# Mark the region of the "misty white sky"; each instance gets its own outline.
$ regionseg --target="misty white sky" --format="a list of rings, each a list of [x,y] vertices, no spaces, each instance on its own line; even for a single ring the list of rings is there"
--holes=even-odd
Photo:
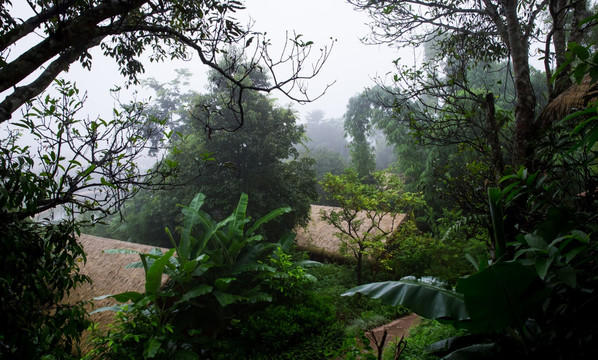
[[[377,75],[383,76],[394,69],[392,61],[400,56],[398,52],[385,46],[365,46],[359,39],[369,33],[367,14],[355,11],[345,0],[245,0],[246,9],[238,13],[237,17],[243,24],[250,18],[256,21],[253,30],[267,33],[274,46],[283,42],[287,31],[291,34],[293,30],[302,35],[305,41],[312,40],[317,48],[330,44],[330,38],[336,39],[333,50],[321,73],[309,83],[310,92],[314,95],[320,94],[325,85],[337,81],[317,102],[304,105],[293,103],[293,107],[299,111],[301,120],[310,111],[317,109],[323,110],[327,118],[341,117],[344,113],[348,99],[374,83],[370,79]],[[98,113],[109,114],[113,101],[108,94],[108,90],[116,84],[124,85],[124,80],[119,74],[117,66],[109,59],[105,59],[97,47],[92,53],[94,61],[91,72],[80,68],[79,64],[74,64],[66,77],[77,82],[79,89],[88,91],[89,97],[88,109],[91,114]],[[205,90],[205,73],[208,69],[195,58],[189,62],[163,63],[155,64],[145,63],[146,71],[142,78],[153,77],[165,83],[175,78],[174,68],[189,68],[194,74],[192,86],[200,92]],[[278,98],[280,104],[291,103],[277,92],[272,95]],[[413,55],[407,52],[400,57],[409,60]],[[139,89],[142,96],[147,96],[143,89]],[[315,51],[313,60],[315,61],[319,51]],[[130,90],[124,90],[125,97]]]
[[[407,53],[399,56],[397,50],[382,46],[365,45],[359,40],[370,32],[366,23],[370,20],[365,13],[354,10],[352,6],[344,0],[248,0],[246,12],[256,21],[255,30],[266,31],[273,38],[273,43],[282,43],[285,30],[294,30],[308,40],[314,41],[317,46],[323,46],[330,42],[330,38],[336,39],[330,58],[319,75],[310,82],[310,88],[316,95],[328,83],[336,82],[321,99],[314,103],[294,106],[302,115],[315,109],[322,109],[328,117],[341,117],[344,113],[349,98],[362,91],[364,87],[373,85],[371,78],[377,75],[382,76],[394,69],[393,60],[399,57],[406,59],[413,55]]]

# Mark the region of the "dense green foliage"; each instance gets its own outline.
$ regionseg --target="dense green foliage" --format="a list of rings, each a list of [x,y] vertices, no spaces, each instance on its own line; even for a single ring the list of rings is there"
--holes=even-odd
[[[209,93],[177,96],[174,89],[178,88],[177,82],[168,86],[158,87],[156,103],[162,110],[153,108],[152,113],[161,113],[170,119],[167,123],[172,129],[169,148],[164,162],[177,167],[177,185],[167,191],[161,192],[149,191],[141,193],[123,209],[124,222],[119,218],[113,218],[109,228],[102,229],[101,235],[143,243],[168,246],[168,240],[163,231],[165,225],[175,230],[182,220],[175,204],[190,202],[194,193],[203,192],[207,197],[204,209],[218,219],[223,219],[233,208],[238,193],[245,192],[255,200],[249,205],[248,212],[255,217],[261,217],[271,209],[283,206],[291,206],[293,211],[266,225],[263,230],[273,238],[280,237],[296,225],[306,223],[311,203],[317,199],[312,158],[300,157],[296,147],[302,140],[304,128],[296,124],[296,115],[291,109],[278,107],[272,98],[261,94],[249,94],[244,97],[243,107],[246,111],[243,127],[235,132],[217,131],[206,131],[199,119],[209,119],[213,127],[229,127],[238,120],[232,110],[223,110],[213,114],[215,108],[226,108],[225,103],[219,99],[225,98],[228,90],[221,77],[212,73],[212,87]],[[264,77],[256,76],[246,80],[256,83],[268,82]],[[173,102],[179,103],[179,111],[173,113]]]
[[[406,340],[407,345],[400,358],[402,360],[433,360],[439,358],[435,355],[429,353],[429,346],[444,339],[458,336],[463,334],[463,330],[457,330],[451,326],[442,324],[434,320],[423,319],[421,323],[410,329],[409,336]]]
[[[77,225],[71,220],[53,222],[48,219],[35,220],[21,216],[23,212],[37,213],[39,202],[46,198],[51,185],[47,177],[36,175],[32,170],[33,161],[27,150],[19,147],[13,142],[4,140],[0,141],[0,244],[4,252],[0,264],[0,358],[30,359],[48,357],[59,359],[71,358],[71,352],[77,353],[80,334],[89,324],[84,302],[64,302],[70,291],[82,283],[90,281],[87,277],[79,273],[79,265],[86,257],[76,237]]]
[[[321,183],[323,181],[325,174],[330,173],[334,175],[341,175],[348,166],[349,162],[338,153],[324,148],[318,148],[314,150],[309,150],[303,154],[312,158],[313,158],[314,164],[314,169],[317,181],[316,190],[318,194],[318,199],[314,203],[321,205],[335,206],[338,205],[334,200],[329,198],[328,194],[323,189]]]
[[[120,301],[133,301],[132,305],[123,305],[116,328],[96,338],[97,349],[88,356],[96,358],[168,358],[175,357],[223,359],[238,356],[248,356],[254,350],[256,358],[280,355],[283,350],[290,351],[299,344],[308,343],[323,333],[330,335],[334,330],[335,318],[329,304],[322,298],[307,294],[310,278],[299,263],[294,263],[287,253],[294,237],[287,237],[276,243],[264,241],[264,237],[255,233],[260,226],[289,211],[289,208],[281,208],[268,214],[246,229],[250,220],[246,215],[248,196],[243,194],[232,214],[220,223],[201,210],[205,197],[199,193],[188,207],[183,207],[184,223],[179,243],[167,253],[141,254],[141,263],[146,273],[145,293],[127,292],[111,296]],[[268,344],[276,334],[278,347],[274,345],[253,349],[256,343]],[[164,288],[160,286],[162,274],[170,275],[170,280]],[[324,347],[313,351],[325,351]],[[294,358],[290,355],[282,358]]]
[[[524,358],[593,359],[598,353],[595,347],[595,333],[588,324],[595,323],[597,319],[593,310],[597,304],[595,293],[597,285],[596,268],[598,249],[594,234],[597,228],[596,171],[597,108],[595,99],[583,102],[584,109],[579,110],[552,125],[547,133],[549,141],[538,142],[531,164],[542,167],[542,171],[533,171],[522,166],[515,171],[508,169],[495,187],[488,187],[489,220],[492,224],[493,257],[468,258],[477,271],[458,280],[455,289],[430,279],[404,279],[400,281],[368,284],[350,290],[345,295],[360,293],[408,307],[424,317],[441,320],[468,331],[457,339],[446,339],[435,344],[429,349],[437,355],[452,359],[479,358]],[[589,48],[570,42],[567,63],[561,65],[555,77],[570,65],[577,82],[586,81],[593,85],[598,79],[597,55],[591,56]],[[594,16],[584,22],[589,23],[598,17]],[[586,96],[592,96],[591,87]]]
[[[480,356],[491,356],[495,358],[532,356],[587,359],[597,356],[593,342],[595,334],[590,326],[580,325],[593,323],[596,319],[591,308],[597,304],[593,291],[596,287],[595,267],[598,248],[591,232],[597,228],[595,211],[587,212],[582,208],[569,208],[573,203],[552,203],[560,184],[536,173],[530,175],[522,168],[518,173],[502,178],[505,183],[512,183],[504,189],[493,188],[489,189],[489,200],[495,234],[497,261],[489,264],[487,258],[480,258],[475,273],[458,281],[454,290],[436,282],[418,281],[407,279],[397,282],[374,283],[355,288],[344,295],[363,293],[390,303],[406,306],[424,317],[442,320],[469,331],[468,335],[458,342],[446,341],[438,345],[438,353],[452,353],[455,357],[462,353],[473,351]],[[528,231],[517,232],[516,241],[507,244],[505,227],[511,211],[518,219],[516,206],[523,203],[529,217],[519,225]],[[553,343],[555,338],[561,339],[557,345]]]
[[[439,230],[445,237],[435,236],[431,233],[425,233],[421,231],[413,220],[407,219],[401,223],[400,227],[387,240],[387,254],[383,261],[384,270],[379,279],[398,279],[408,276],[422,277],[427,276],[436,276],[454,285],[460,277],[471,273],[471,265],[465,258],[466,254],[478,258],[487,253],[488,246],[487,242],[487,235],[483,233],[476,233],[474,228],[470,226],[462,226],[455,229],[447,229],[442,226]]]
[[[350,99],[345,116],[344,128],[347,134],[351,137],[350,150],[352,166],[360,177],[365,177],[375,170],[376,167],[374,153],[374,148],[369,140],[373,132],[373,126],[369,120],[368,114],[372,105],[371,101],[366,96],[357,96]]]
[[[324,120],[323,112],[310,113],[306,131],[290,108],[278,107],[271,96],[244,91],[280,89],[280,82],[271,85],[267,75],[277,64],[266,51],[268,42],[242,28],[231,15],[243,6],[240,2],[139,1],[123,2],[28,2],[37,14],[24,22],[13,17],[5,1],[0,3],[0,85],[7,95],[0,105],[0,122],[8,121],[17,107],[26,103],[23,119],[16,123],[23,135],[37,138],[39,149],[18,146],[19,132],[8,130],[0,145],[0,242],[7,256],[0,266],[0,358],[72,358],[81,332],[88,324],[84,303],[65,304],[69,291],[89,279],[78,272],[85,255],[76,240],[80,224],[72,220],[51,221],[35,215],[64,204],[66,216],[91,210],[107,215],[135,195],[123,210],[124,223],[113,217],[103,235],[174,247],[164,254],[156,249],[131,266],[145,268],[145,291],[108,295],[125,304],[116,306],[116,323],[102,334],[96,326],[93,351],[86,358],[279,359],[374,359],[373,350],[361,334],[410,311],[452,326],[451,330],[426,320],[408,341],[403,357],[595,359],[598,247],[595,234],[598,229],[598,119],[596,103],[598,56],[594,38],[598,15],[588,17],[588,2],[534,1],[470,2],[372,1],[350,0],[373,16],[373,41],[424,46],[424,61],[398,71],[391,86],[381,84],[349,100],[342,128],[339,120]],[[101,43],[105,54],[115,60],[132,84],[144,67],[136,58],[147,49],[154,50],[150,60],[187,57],[193,50],[212,70],[207,93],[181,92],[185,74],[166,85],[147,83],[157,94],[153,105],[134,102],[114,111],[112,120],[79,116],[85,99],[71,83],[56,80],[57,97],[47,96],[28,103],[74,60],[91,67],[89,49]],[[320,215],[337,229],[343,250],[354,258],[349,267],[331,264],[320,266],[293,251],[291,228],[308,220],[309,205],[316,200],[316,178],[329,195],[320,202],[341,207]],[[303,78],[299,73],[311,43],[298,36],[291,40],[292,58],[297,61],[288,83]],[[392,170],[373,172],[379,165],[380,139],[392,144],[398,159]],[[545,39],[545,73],[530,68],[530,47],[534,39]],[[9,56],[28,32],[40,34],[40,45],[25,49],[22,57]],[[165,157],[146,173],[140,172],[137,161],[144,152]],[[587,93],[572,103],[562,102],[573,80]],[[408,213],[398,229],[383,230],[382,219]],[[256,55],[248,59],[230,43],[242,44]],[[22,80],[50,60],[30,85]],[[350,153],[353,169],[345,171]],[[189,203],[180,213],[177,203]],[[167,192],[151,191],[169,185]],[[360,285],[366,279],[379,282]]]
[[[139,170],[138,161],[147,141],[140,135],[141,128],[152,121],[141,114],[142,103],[123,104],[114,112],[112,120],[84,118],[80,113],[86,99],[74,84],[61,80],[55,80],[55,94],[41,97],[29,103],[21,120],[2,131],[4,136],[0,141],[0,168],[1,242],[6,252],[2,267],[2,343],[1,352],[15,358],[39,358],[46,356],[69,359],[72,350],[76,352],[81,331],[89,324],[83,302],[66,301],[71,290],[90,279],[79,273],[79,265],[85,261],[85,255],[77,239],[81,223],[73,218],[76,213],[101,209],[100,215],[114,211],[121,202],[135,194],[137,188],[144,182],[159,185],[172,172],[170,168],[143,173]],[[25,139],[35,139],[34,143],[28,146],[22,145]]]

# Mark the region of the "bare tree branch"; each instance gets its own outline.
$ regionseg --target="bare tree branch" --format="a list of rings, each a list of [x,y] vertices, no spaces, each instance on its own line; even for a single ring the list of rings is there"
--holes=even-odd
[[[304,82],[317,75],[329,55],[331,47],[325,46],[310,71],[306,71],[307,58],[311,55],[312,44],[303,42],[298,39],[290,39],[289,54],[281,54],[280,60],[273,60],[268,51],[269,42],[261,35],[242,28],[232,14],[243,7],[239,1],[223,1],[197,2],[193,0],[184,0],[177,2],[153,0],[111,0],[87,3],[83,6],[70,0],[66,0],[49,7],[39,2],[32,2],[31,6],[38,13],[29,19],[6,30],[0,37],[0,45],[4,62],[0,62],[0,90],[7,93],[0,104],[0,122],[8,121],[14,111],[45,89],[54,77],[78,59],[85,67],[90,67],[92,61],[86,55],[91,48],[101,45],[105,55],[113,57],[118,64],[123,75],[128,76],[130,82],[136,83],[138,73],[143,72],[143,64],[136,58],[143,52],[152,51],[151,60],[159,61],[168,58],[189,58],[189,49],[198,55],[201,63],[225,76],[231,83],[242,125],[243,111],[241,99],[245,90],[270,92],[277,89],[290,99],[299,102],[311,102],[325,93],[327,87],[316,97],[309,96]],[[233,44],[244,44],[243,49],[250,50],[254,40],[252,64],[245,74],[232,76],[230,72],[220,67],[225,48]],[[23,37],[34,32],[44,39],[14,59],[4,59]],[[266,68],[274,81],[272,86],[265,87],[249,84],[245,80],[250,71],[261,71]],[[282,64],[290,64],[292,72],[287,78],[281,79],[274,70]],[[37,71],[48,61],[52,61],[43,72],[29,84],[20,84],[23,80]]]

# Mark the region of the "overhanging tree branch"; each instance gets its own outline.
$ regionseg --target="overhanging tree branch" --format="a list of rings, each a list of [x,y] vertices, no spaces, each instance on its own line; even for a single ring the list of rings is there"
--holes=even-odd
[[[66,69],[69,64],[79,59],[85,67],[90,67],[90,58],[85,56],[91,48],[101,44],[105,55],[113,57],[120,67],[121,73],[127,76],[132,83],[137,81],[137,74],[143,71],[143,65],[135,58],[148,49],[154,51],[150,60],[163,60],[167,58],[188,58],[190,49],[198,54],[201,62],[227,78],[235,88],[233,92],[242,123],[243,111],[240,100],[245,90],[270,92],[278,89],[293,101],[310,102],[320,97],[310,97],[303,82],[316,76],[327,59],[331,48],[325,47],[320,57],[313,66],[310,73],[304,74],[306,60],[311,50],[311,43],[291,39],[293,46],[288,57],[274,62],[268,53],[268,41],[263,38],[255,45],[254,62],[245,75],[232,75],[220,66],[219,61],[227,46],[245,41],[244,49],[248,49],[253,39],[260,36],[240,26],[237,20],[229,15],[244,7],[240,2],[219,0],[208,1],[184,0],[171,1],[145,0],[124,1],[120,0],[94,1],[81,5],[68,0],[49,7],[41,1],[31,3],[38,13],[22,23],[5,27],[5,32],[0,38],[0,45],[4,61],[0,67],[0,90],[8,94],[0,105],[0,123],[8,120],[16,109],[37,95],[49,84],[48,79]],[[41,42],[27,50],[15,59],[4,58],[21,39],[30,33],[45,34]],[[264,87],[246,83],[245,78],[250,71],[262,71],[262,65],[269,70],[274,81],[272,86]],[[287,62],[292,63],[292,74],[283,80],[274,73],[274,67]],[[52,71],[44,71],[32,83],[25,85],[20,84],[25,78],[34,74],[45,64],[58,56],[48,67]],[[111,42],[97,42],[109,38]]]
[[[31,83],[21,87],[15,87],[14,91],[3,100],[0,104],[0,119],[10,119],[11,114],[31,99],[38,95],[46,89],[61,72],[65,70],[75,61],[80,57],[82,53],[91,47],[99,45],[102,39],[101,37],[93,39],[85,45],[86,49],[80,48],[69,49],[63,53],[55,60]]]

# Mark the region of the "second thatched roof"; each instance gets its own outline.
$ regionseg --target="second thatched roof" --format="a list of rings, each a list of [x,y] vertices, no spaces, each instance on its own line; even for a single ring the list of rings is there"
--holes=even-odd
[[[342,256],[340,253],[341,243],[340,239],[335,235],[340,231],[322,219],[321,212],[323,211],[329,213],[334,210],[339,212],[342,208],[329,206],[313,205],[311,207],[310,221],[307,226],[296,229],[296,242],[299,249],[333,258],[337,258]],[[391,232],[396,231],[405,218],[407,214],[400,214],[395,217],[386,216],[381,223],[381,227],[384,232]],[[365,211],[358,215],[358,219],[366,219]]]

